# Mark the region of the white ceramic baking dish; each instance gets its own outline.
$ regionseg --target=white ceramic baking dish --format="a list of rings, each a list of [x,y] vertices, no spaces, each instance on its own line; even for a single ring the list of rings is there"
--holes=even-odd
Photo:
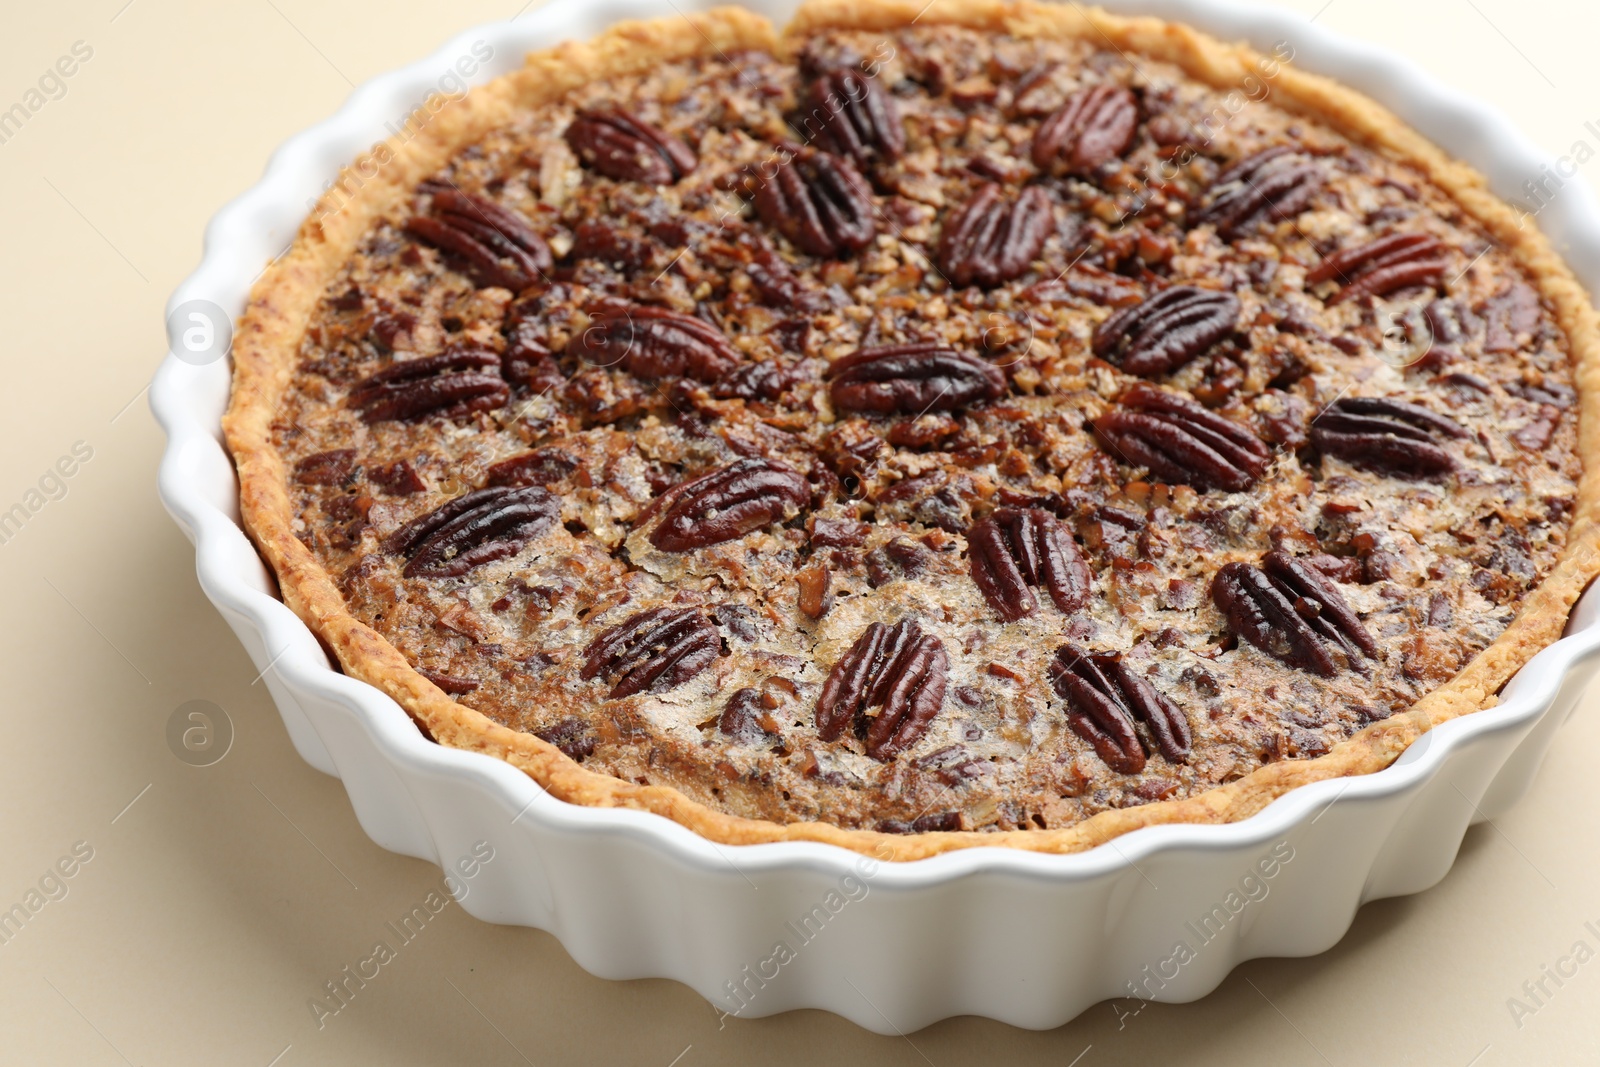
[[[475,841],[492,841],[497,857],[476,875],[462,906],[481,919],[548,929],[587,971],[610,978],[667,977],[686,983],[723,1010],[750,1018],[801,1007],[828,1009],[878,1033],[910,1032],[951,1015],[979,1014],[1029,1028],[1056,1027],[1104,998],[1136,996],[1180,1002],[1204,996],[1244,959],[1321,953],[1343,936],[1363,901],[1424,890],[1446,875],[1468,825],[1498,815],[1519,798],[1600,659],[1600,599],[1581,600],[1564,639],[1537,655],[1506,688],[1501,704],[1426,733],[1394,766],[1370,776],[1309,784],[1236,825],[1144,828],[1087,853],[1059,856],[977,847],[906,864],[878,863],[830,846],[802,843],[722,847],[654,814],[566,805],[509,764],[427,742],[400,707],[374,688],[338,673],[308,629],[276,598],[274,582],[239,526],[235,477],[218,428],[229,390],[228,361],[183,359],[169,353],[152,386],[151,405],[170,438],[158,479],[164,503],[195,544],[200,583],[264,673],[295,747],[313,767],[342,779],[364,830],[383,848],[440,863],[471,853]],[[170,299],[169,314],[199,299],[237,316],[257,273],[289,240],[327,180],[448,81],[461,56],[475,57],[473,83],[514,68],[528,50],[595,34],[618,19],[669,16],[700,0],[557,0],[514,21],[466,31],[428,58],[365,84],[334,116],[283,145],[256,186],[217,213],[206,233],[203,262]],[[1515,196],[1546,160],[1493,111],[1450,92],[1399,59],[1324,31],[1295,16],[1209,0],[1147,0],[1106,6],[1176,19],[1265,50],[1288,39],[1299,63],[1369,93],[1450,152],[1478,166],[1502,195]],[[1537,218],[1591,292],[1600,291],[1600,215],[1587,191],[1572,182]],[[750,5],[782,23],[787,0],[754,0]],[[170,316],[177,353],[188,317]]]

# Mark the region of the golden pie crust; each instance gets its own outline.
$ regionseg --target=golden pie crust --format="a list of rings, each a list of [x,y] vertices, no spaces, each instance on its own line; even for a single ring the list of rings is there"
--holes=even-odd
[[[959,848],[982,846],[1064,853],[1088,849],[1139,827],[1170,823],[1226,823],[1246,818],[1298,785],[1383,769],[1431,726],[1494,704],[1498,690],[1532,655],[1559,638],[1573,602],[1600,569],[1596,522],[1600,436],[1600,343],[1595,312],[1577,281],[1543,235],[1487,190],[1481,174],[1450,158],[1373,101],[1327,79],[1284,66],[1274,81],[1278,106],[1313,117],[1368,148],[1414,166],[1448,194],[1512,256],[1536,288],[1567,338],[1579,400],[1578,455],[1584,467],[1565,551],[1547,577],[1523,599],[1515,619],[1495,641],[1408,711],[1368,726],[1319,757],[1268,764],[1235,781],[1186,798],[1106,811],[1062,829],[898,835],[812,822],[781,823],[737,817],[702,805],[670,786],[637,784],[585,769],[544,739],[510,729],[457,701],[417,672],[387,639],[351,615],[334,579],[295,533],[286,465],[273,443],[272,422],[291,383],[302,333],[326,286],[377,220],[402,208],[419,182],[522,109],[550,102],[595,79],[642,72],[659,63],[757,48],[788,56],[809,36],[825,30],[894,30],[911,25],[948,25],[1021,37],[1075,37],[1171,63],[1199,82],[1221,89],[1237,85],[1263,58],[1249,47],[1221,42],[1185,26],[1150,18],[1124,18],[1094,8],[989,0],[812,0],[781,34],[755,14],[732,6],[690,16],[620,24],[597,38],[532,54],[523,67],[439,108],[429,123],[408,139],[386,142],[345,169],[285,254],[271,264],[254,287],[233,345],[234,388],[222,426],[238,469],[242,522],[277,577],[284,601],[307,623],[347,674],[375,686],[399,703],[435,742],[507,760],[568,803],[652,811],[725,845],[800,840],[826,842],[888,860],[912,860]]]

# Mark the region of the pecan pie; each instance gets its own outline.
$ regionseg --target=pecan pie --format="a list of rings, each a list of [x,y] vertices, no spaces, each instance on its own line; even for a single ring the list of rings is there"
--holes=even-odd
[[[1543,238],[1457,164],[1363,97],[1270,56],[1165,23],[1058,5],[822,0],[781,34],[741,9],[636,25],[530,57],[524,69],[440,106],[430,122],[349,168],[256,290],[239,328],[227,438],[240,470],[243,516],[283,591],[347,672],[390,693],[434,740],[508,759],[565,800],[656,811],[720,842],[820,839],[898,859],[980,844],[1069,852],[1150,823],[1238,820],[1299,783],[1383,768],[1429,726],[1488,705],[1507,677],[1555,635],[1597,561],[1579,423],[1592,438],[1595,312]]]

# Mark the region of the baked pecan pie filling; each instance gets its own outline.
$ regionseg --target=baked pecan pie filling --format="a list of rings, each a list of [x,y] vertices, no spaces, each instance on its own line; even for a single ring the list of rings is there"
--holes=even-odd
[[[347,608],[453,699],[616,780],[663,785],[728,816],[895,832],[1059,829],[1112,809],[1198,795],[1277,761],[1309,759],[1420,700],[1497,639],[1563,551],[1578,489],[1577,406],[1567,338],[1518,261],[1427,175],[1308,116],[1202,84],[1173,65],[1081,38],[1012,36],[951,26],[817,33],[791,59],[753,49],[664,62],[641,74],[594,79],[555,103],[525,108],[419,185],[407,205],[373,227],[321,296],[271,431],[288,468],[296,534],[338,584]]]

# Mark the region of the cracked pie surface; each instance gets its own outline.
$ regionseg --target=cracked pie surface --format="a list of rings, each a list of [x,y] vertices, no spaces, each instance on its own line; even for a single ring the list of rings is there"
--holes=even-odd
[[[1381,769],[1432,724],[1488,705],[1509,674],[1560,633],[1568,608],[1592,573],[1594,310],[1541,236],[1456,164],[1366,98],[1294,68],[1290,42],[1265,55],[1167,23],[1029,3],[811,3],[781,35],[742,9],[619,27],[598,39],[530,56],[526,68],[445,104],[426,127],[348,172],[257,286],[237,334],[228,441],[240,469],[243,517],[290,603],[351,673],[389,692],[433,740],[509,759],[567,801],[654,810],[721,842],[819,839],[902,860],[974,844],[1073,852],[1145,824],[1237,820],[1298,783]]]

